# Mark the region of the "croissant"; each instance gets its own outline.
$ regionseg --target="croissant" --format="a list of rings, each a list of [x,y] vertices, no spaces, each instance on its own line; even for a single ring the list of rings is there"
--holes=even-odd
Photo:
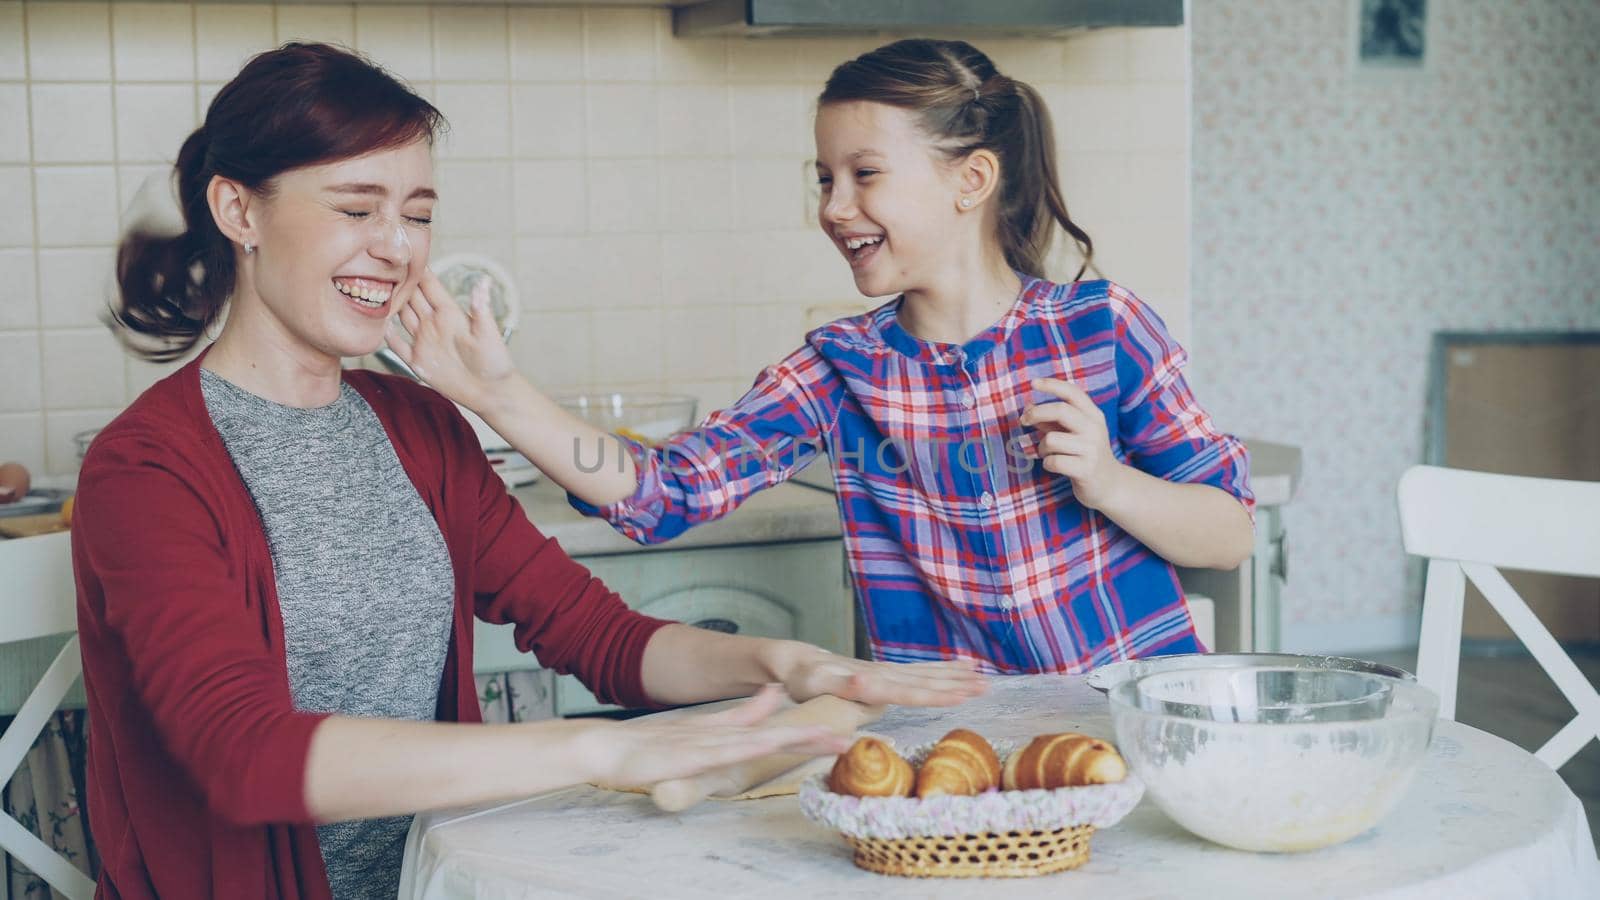
[[[965,729],[955,729],[935,744],[916,775],[916,797],[929,797],[943,795],[974,795],[999,786],[1001,771],[1000,761],[992,746],[980,735]]]
[[[911,765],[883,741],[872,737],[862,737],[837,758],[828,778],[828,786],[834,793],[858,796],[907,796],[911,794],[915,779]]]
[[[1007,790],[1052,789],[1056,788],[1118,782],[1126,777],[1127,769],[1124,761],[1113,746],[1106,741],[1074,733],[1038,735],[1030,743],[1014,752],[1006,759],[1001,784]]]

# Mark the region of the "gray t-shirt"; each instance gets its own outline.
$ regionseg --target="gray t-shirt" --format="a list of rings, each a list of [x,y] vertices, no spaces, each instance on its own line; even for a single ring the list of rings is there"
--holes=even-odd
[[[362,397],[346,383],[333,404],[309,409],[279,405],[241,389],[208,370],[200,370],[205,404],[260,514],[271,549],[285,638],[289,684],[297,710],[424,721],[433,721],[448,646],[454,599],[453,569],[441,531],[400,463],[379,419]],[[409,815],[320,825],[316,830],[335,899],[342,900],[396,897]]]

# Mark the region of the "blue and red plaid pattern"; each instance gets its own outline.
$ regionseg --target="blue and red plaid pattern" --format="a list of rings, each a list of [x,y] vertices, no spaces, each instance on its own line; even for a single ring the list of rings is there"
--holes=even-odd
[[[642,475],[635,495],[600,509],[570,497],[578,510],[602,516],[640,544],[666,541],[694,525],[726,515],[753,493],[787,479],[824,452],[832,459],[850,569],[876,658],[897,661],[970,658],[992,673],[1078,672],[1119,659],[1200,650],[1174,568],[1108,518],[1075,502],[1070,482],[1028,456],[1036,436],[1018,420],[1032,402],[1061,402],[1030,387],[1034,378],[1062,378],[1085,388],[1104,414],[1116,459],[1170,481],[1213,485],[1237,497],[1254,514],[1246,448],[1238,439],[1217,432],[1180,373],[1187,357],[1153,310],[1124,288],[1106,281],[1060,284],[1025,277],[1017,303],[998,323],[962,346],[917,340],[897,323],[898,300],[812,331],[801,349],[763,372],[743,399],[655,449],[629,444]]]

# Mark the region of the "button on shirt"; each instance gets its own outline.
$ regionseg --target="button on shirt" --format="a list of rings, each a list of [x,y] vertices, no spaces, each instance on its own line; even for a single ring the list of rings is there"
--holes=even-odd
[[[1028,405],[1059,400],[1030,386],[1037,377],[1067,380],[1085,389],[1104,414],[1115,458],[1168,481],[1213,485],[1236,497],[1254,514],[1246,448],[1236,438],[1217,432],[1180,373],[1187,358],[1154,311],[1130,292],[1108,281],[1061,284],[1025,277],[1017,301],[1000,321],[960,347],[921,341],[899,326],[899,298],[861,316],[837,321],[808,334],[805,346],[765,371],[742,399],[656,449],[630,442],[641,476],[636,493],[601,509],[570,497],[577,509],[606,517],[620,532],[641,543],[664,542],[696,524],[724,516],[754,492],[781,482],[825,452],[832,458],[848,559],[876,658],[897,661],[968,657],[992,673],[1079,672],[1118,659],[1200,650],[1173,567],[1108,518],[1075,502],[1069,479],[1046,471],[1031,455],[1036,435],[1019,421]]]

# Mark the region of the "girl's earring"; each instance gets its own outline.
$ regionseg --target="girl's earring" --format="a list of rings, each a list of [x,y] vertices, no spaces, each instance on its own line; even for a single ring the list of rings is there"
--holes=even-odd
[[[248,255],[253,253],[255,248],[253,244],[247,241],[243,246],[244,252]]]
[[[969,208],[972,206],[973,202],[972,198],[968,197],[962,197],[959,202],[959,205],[963,208]]]

